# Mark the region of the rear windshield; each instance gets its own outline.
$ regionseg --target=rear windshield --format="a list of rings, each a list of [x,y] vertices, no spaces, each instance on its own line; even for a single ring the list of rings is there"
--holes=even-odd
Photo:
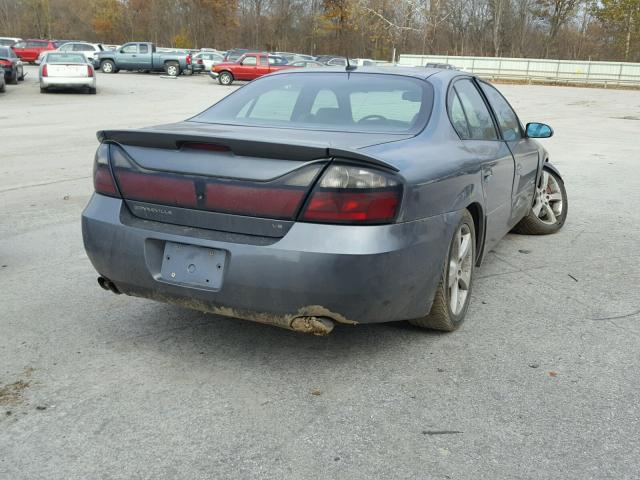
[[[85,58],[83,54],[70,53],[48,53],[46,59],[47,63],[87,63]]]
[[[0,57],[8,58],[12,58],[16,56],[15,55],[12,50],[8,47],[0,47]]]
[[[205,123],[316,129],[323,130],[364,132],[416,133],[424,127],[431,112],[433,96],[432,88],[427,82],[414,78],[387,74],[332,72],[306,72],[267,76],[251,83],[233,93],[191,120]]]

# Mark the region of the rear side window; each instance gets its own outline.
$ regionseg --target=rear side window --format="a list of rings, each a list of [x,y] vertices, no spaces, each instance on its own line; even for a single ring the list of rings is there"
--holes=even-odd
[[[32,41],[28,41],[27,44],[27,48],[46,48],[48,44],[46,43],[48,42]]]
[[[516,114],[502,95],[498,91],[498,90],[482,81],[481,86],[491,105],[496,115],[498,123],[505,141],[513,141],[522,138],[519,121]]]
[[[487,106],[473,82],[469,79],[455,81],[452,91],[456,93],[458,97],[467,122],[469,135],[466,139],[483,140],[497,140],[498,138],[492,118]]]
[[[454,89],[452,89],[449,95],[449,114],[454,128],[462,140],[463,139],[470,139],[471,137],[466,116],[458,96]]]
[[[21,42],[15,43],[13,46],[13,48],[26,48],[26,42],[22,41]]]
[[[140,46],[139,44],[139,53],[144,54],[149,53],[149,46],[145,44],[141,44]]]

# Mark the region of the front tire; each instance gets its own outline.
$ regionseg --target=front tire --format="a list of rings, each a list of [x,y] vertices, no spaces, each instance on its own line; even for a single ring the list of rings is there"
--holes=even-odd
[[[464,321],[471,297],[472,284],[476,260],[476,236],[473,218],[468,210],[464,210],[463,215],[454,233],[436,292],[430,312],[424,317],[417,319],[410,320],[411,324],[423,328],[450,332],[456,330]]]
[[[560,176],[550,169],[543,167],[543,171],[535,192],[532,207],[524,218],[514,227],[513,232],[522,234],[535,235],[542,235],[554,233],[561,229],[566,220],[568,209],[568,200],[566,190],[563,182]]]
[[[116,71],[115,64],[110,60],[106,60],[102,61],[100,66],[103,73],[111,74],[112,73],[116,73]]]
[[[218,80],[221,85],[225,85],[226,86],[231,85],[234,79],[233,75],[229,72],[223,72],[219,74]]]

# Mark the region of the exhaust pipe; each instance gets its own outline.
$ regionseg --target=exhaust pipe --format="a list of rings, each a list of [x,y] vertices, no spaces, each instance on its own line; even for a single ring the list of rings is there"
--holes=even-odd
[[[107,278],[100,276],[97,280],[100,287],[104,289],[105,290],[113,292],[115,294],[121,294],[121,293],[115,284]]]

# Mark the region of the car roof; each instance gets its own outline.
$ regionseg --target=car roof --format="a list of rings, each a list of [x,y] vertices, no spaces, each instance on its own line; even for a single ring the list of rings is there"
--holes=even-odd
[[[440,77],[450,76],[449,77],[459,76],[460,72],[456,70],[449,70],[434,68],[394,66],[378,67],[374,66],[366,67],[359,67],[348,70],[344,66],[340,67],[332,67],[297,69],[288,69],[272,73],[272,75],[314,73],[312,72],[327,73],[349,73],[353,74],[360,73],[370,73],[403,76],[412,77],[420,79],[425,79],[437,74]],[[473,75],[465,74],[471,76]]]

